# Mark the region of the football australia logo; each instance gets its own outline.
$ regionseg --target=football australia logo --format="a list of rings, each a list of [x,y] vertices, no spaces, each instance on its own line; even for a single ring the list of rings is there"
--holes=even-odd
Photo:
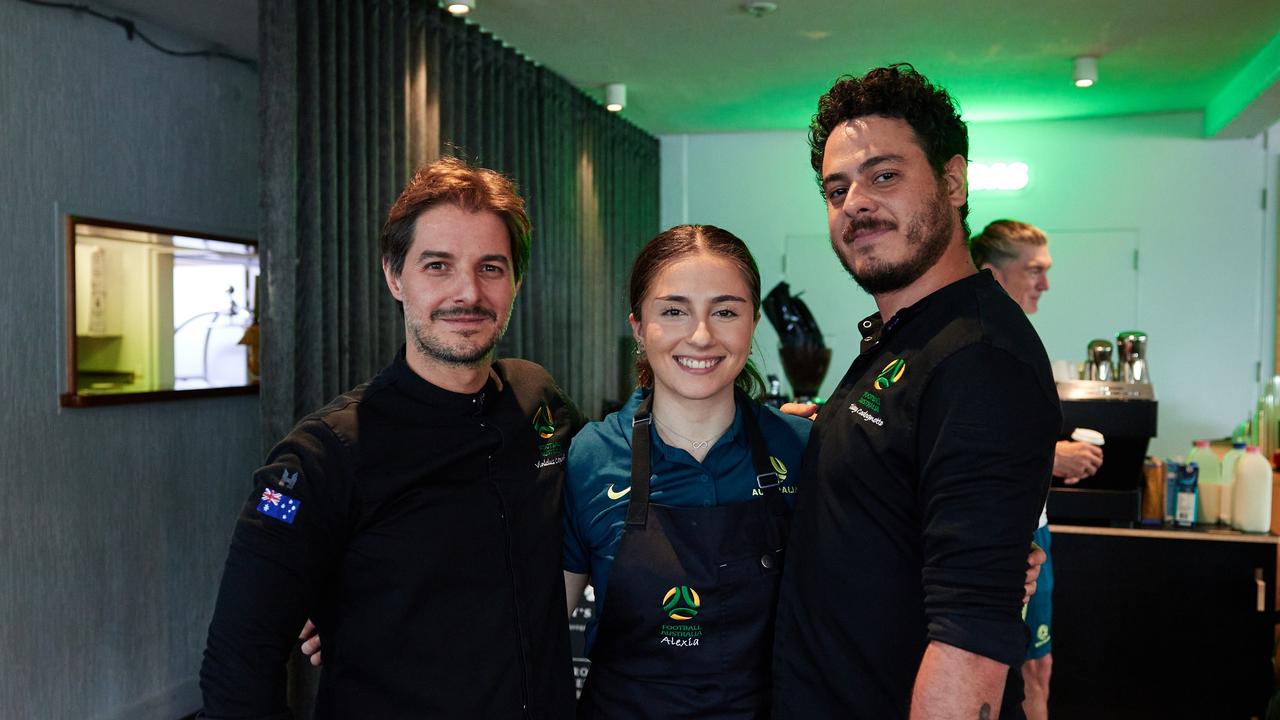
[[[850,404],[849,408],[850,412],[861,417],[865,421],[877,426],[884,426],[884,419],[877,414],[881,411],[881,398],[874,392],[868,390],[863,392],[855,403]],[[883,392],[897,383],[903,378],[906,368],[906,362],[900,357],[889,362],[878,374],[873,382],[874,390]]]
[[[1047,624],[1040,624],[1037,629],[1036,634],[1036,640],[1034,646],[1036,648],[1042,647],[1050,641],[1050,630]]]
[[[549,408],[544,401],[539,407],[533,419],[533,426],[541,438],[545,440],[553,438],[555,427]]]
[[[701,604],[700,598],[695,590],[687,586],[682,585],[678,587],[671,587],[664,596],[662,602],[663,609],[672,620],[689,620],[698,614]]]
[[[898,382],[905,373],[906,365],[905,361],[900,358],[893,360],[886,365],[877,376],[874,382],[874,387],[878,390],[883,390],[887,389]]]
[[[663,596],[660,606],[667,617],[678,622],[672,623],[662,623],[660,630],[660,643],[676,647],[695,647],[699,645],[702,634],[701,626],[689,621],[696,617],[702,609],[701,599],[696,590],[686,585],[672,586]]]
[[[535,463],[535,468],[542,468],[563,463],[565,459],[562,443],[553,439],[556,430],[552,414],[547,405],[544,401],[539,406],[533,418],[532,425],[540,441],[539,452],[539,459]]]

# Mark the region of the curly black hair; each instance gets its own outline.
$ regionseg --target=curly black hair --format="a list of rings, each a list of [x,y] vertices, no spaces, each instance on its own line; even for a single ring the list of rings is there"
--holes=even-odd
[[[809,135],[811,163],[820,185],[825,145],[829,136],[836,126],[848,120],[869,115],[878,115],[903,120],[911,127],[937,177],[942,177],[946,163],[957,154],[968,159],[968,134],[957,104],[945,89],[932,84],[908,63],[899,63],[871,70],[864,77],[842,76],[819,100],[817,112],[811,121]],[[959,210],[966,237],[970,234],[967,219],[969,209],[967,201]]]

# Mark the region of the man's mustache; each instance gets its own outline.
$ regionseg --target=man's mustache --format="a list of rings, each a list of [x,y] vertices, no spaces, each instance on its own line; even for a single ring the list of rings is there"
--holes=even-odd
[[[486,318],[493,321],[497,319],[495,312],[489,309],[481,307],[474,307],[470,308],[461,308],[439,309],[433,311],[430,315],[431,320],[437,320],[447,318],[458,318],[469,319]]]
[[[853,242],[855,234],[860,231],[871,230],[892,230],[897,228],[896,224],[890,221],[881,219],[870,218],[861,220],[854,220],[846,227],[842,234],[842,239],[845,243],[849,243]]]

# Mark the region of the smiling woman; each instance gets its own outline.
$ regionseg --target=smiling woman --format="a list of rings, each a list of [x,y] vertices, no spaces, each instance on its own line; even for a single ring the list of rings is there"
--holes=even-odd
[[[751,288],[744,279],[740,264],[729,258],[709,252],[699,252],[672,262],[659,272],[654,273],[642,300],[633,303],[633,311],[629,318],[638,347],[642,349],[638,371],[642,383],[661,388],[654,402],[664,405],[691,400],[720,401],[729,413],[733,388],[740,382],[749,393],[759,393],[759,376],[748,361],[753,333],[758,320],[759,290]],[[633,299],[637,289],[633,283]]]
[[[762,386],[748,359],[760,306],[760,276],[754,260],[740,238],[713,226],[678,226],[658,235],[639,254],[630,277],[630,321],[637,346],[640,388],[620,411],[584,429],[571,445],[566,476],[564,565],[568,606],[575,607],[589,579],[594,587],[595,613],[586,625],[587,650],[592,662],[579,710],[580,717],[754,717],[767,712],[770,641],[783,548],[809,421],[783,415],[754,401]]]
[[[671,228],[654,238],[638,255],[630,277],[629,294],[631,313],[629,317],[639,350],[644,351],[641,319],[656,313],[671,318],[687,317],[692,297],[680,294],[686,288],[698,288],[703,301],[719,301],[727,305],[713,309],[723,321],[744,318],[752,332],[758,320],[761,301],[759,272],[754,259],[742,241],[732,234],[714,226],[683,225]],[[750,338],[748,334],[748,346],[740,360],[729,364],[735,371],[731,381],[751,396],[757,396],[763,389],[763,383],[748,357]],[[645,352],[640,352],[637,361],[638,381],[643,388],[652,385],[655,378],[652,364]],[[698,277],[704,269],[713,274],[714,280]],[[725,290],[722,294],[708,295],[707,287]],[[678,327],[673,319],[667,327]],[[742,323],[731,326],[741,330]]]

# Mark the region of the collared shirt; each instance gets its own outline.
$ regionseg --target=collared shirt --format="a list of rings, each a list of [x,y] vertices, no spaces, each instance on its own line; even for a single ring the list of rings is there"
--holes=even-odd
[[[429,383],[407,367],[402,350],[394,362],[371,381],[348,392],[305,419],[271,451],[237,522],[212,623],[200,678],[207,717],[285,717],[285,664],[305,618],[314,618],[324,642],[324,663],[316,706],[316,718],[571,718],[574,700],[560,558],[562,479],[568,442],[582,420],[543,368],[522,360],[498,360],[480,393],[454,393]]]
[[[574,438],[569,454],[565,488],[564,570],[589,575],[595,594],[596,613],[586,622],[586,645],[588,651],[593,646],[600,617],[604,611],[610,570],[621,538],[630,492],[632,419],[643,396],[638,390],[621,410],[589,425]],[[666,444],[651,424],[651,499],[652,503],[680,507],[711,507],[762,499],[743,423],[742,411],[755,412],[770,455],[779,461],[786,472],[779,474],[779,488],[790,505],[794,502],[803,451],[812,422],[785,414],[753,402],[748,409],[739,403],[731,427],[713,444],[701,464],[683,449]]]
[[[1029,543],[1046,495],[1061,417],[1047,356],[1026,316],[985,271],[945,286],[881,325],[876,315],[862,321],[863,347],[816,422],[804,461],[806,483],[795,512],[782,587],[774,657],[775,717],[906,718],[915,675],[928,642],[938,641],[1017,667],[1028,643],[1020,612]],[[1005,716],[1019,717],[1018,704],[1005,702]],[[1010,692],[1021,692],[1020,680],[1013,671]]]

